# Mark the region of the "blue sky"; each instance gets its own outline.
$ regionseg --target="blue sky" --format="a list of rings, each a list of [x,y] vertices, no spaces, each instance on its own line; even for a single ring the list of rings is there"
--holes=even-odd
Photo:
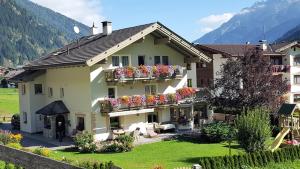
[[[63,0],[32,0],[32,1],[61,13],[67,16],[89,25],[91,25],[93,21],[100,27],[100,22],[104,20],[109,20],[113,22],[113,29],[118,29],[151,22],[159,21],[183,37],[190,41],[196,40],[204,34],[217,27],[222,23],[231,18],[234,14],[239,12],[243,8],[252,6],[257,0],[176,0]]]

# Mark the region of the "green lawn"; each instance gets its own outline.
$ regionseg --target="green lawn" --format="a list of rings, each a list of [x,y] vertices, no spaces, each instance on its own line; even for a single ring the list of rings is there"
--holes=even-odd
[[[207,156],[213,156],[228,155],[229,151],[226,144],[203,144],[187,142],[171,141],[164,141],[156,143],[143,145],[135,147],[133,151],[124,153],[98,154],[81,154],[74,152],[70,152],[58,151],[53,153],[53,157],[57,159],[61,159],[63,157],[74,160],[88,160],[109,161],[113,161],[116,165],[124,168],[125,169],[151,169],[155,166],[158,165],[162,166],[166,169],[172,169],[176,167],[185,167],[190,166],[198,161],[198,157]],[[242,149],[233,149],[232,152],[234,154],[243,153]],[[232,147],[237,148],[237,144]]]
[[[18,89],[2,88],[0,88],[0,116],[5,115],[11,115],[19,112],[19,104]]]

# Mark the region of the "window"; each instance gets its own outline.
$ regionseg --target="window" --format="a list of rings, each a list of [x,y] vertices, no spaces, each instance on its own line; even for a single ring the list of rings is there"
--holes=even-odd
[[[187,70],[191,70],[191,64],[189,63],[188,62],[186,68],[187,66]]]
[[[156,85],[146,85],[145,88],[145,95],[155,95],[156,93]]]
[[[26,86],[27,85],[23,84],[21,86],[22,95],[25,95],[26,93]]]
[[[294,60],[294,66],[300,66],[300,57],[295,57]]]
[[[119,66],[120,62],[119,64],[119,56],[112,56],[112,66]]]
[[[158,118],[157,113],[151,113],[149,114],[148,115],[148,123],[151,123],[158,122]]]
[[[110,120],[110,127],[112,130],[117,129],[121,128],[120,127],[120,122],[119,117],[111,117]]]
[[[47,129],[51,129],[51,117],[49,116],[44,116],[44,128]]]
[[[27,114],[27,112],[23,112],[23,121],[26,125],[28,119]]]
[[[145,56],[138,56],[138,65],[140,66],[141,65],[145,65]]]
[[[192,79],[187,79],[187,85],[188,87],[192,87]]]
[[[35,94],[42,94],[43,93],[43,89],[42,84],[34,84]]]
[[[162,56],[162,64],[165,65],[169,65],[169,61],[168,56]]]
[[[64,88],[60,88],[60,98],[63,98],[64,96]]]
[[[52,97],[53,95],[53,88],[49,87],[48,90],[48,97]]]
[[[294,102],[296,103],[300,102],[300,94],[294,94]]]
[[[154,56],[154,65],[156,65],[161,64],[160,57],[161,56]]]
[[[108,88],[108,97],[111,98],[115,98],[116,97],[115,94],[115,88]]]
[[[294,83],[296,84],[300,84],[300,75],[294,75]]]
[[[122,67],[130,66],[129,65],[129,57],[127,56],[122,56]]]
[[[79,131],[84,131],[85,129],[85,122],[84,117],[77,117],[77,122],[76,129]]]

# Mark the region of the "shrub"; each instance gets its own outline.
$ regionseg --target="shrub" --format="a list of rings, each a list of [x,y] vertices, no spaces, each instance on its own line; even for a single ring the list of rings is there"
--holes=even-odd
[[[87,169],[109,169],[113,168],[114,165],[113,164],[110,160],[110,162],[101,163],[99,162],[89,161],[82,161],[84,162],[79,162],[78,165],[79,167]]]
[[[33,153],[41,156],[49,157],[51,152],[52,151],[46,148],[37,148],[33,150]]]
[[[240,145],[248,152],[253,152],[263,150],[267,149],[266,148],[265,142],[271,135],[270,121],[268,112],[263,109],[259,108],[246,112],[244,112],[239,116],[238,116],[235,122],[236,127],[238,131],[237,134],[237,139]]]
[[[74,139],[75,146],[77,147],[80,152],[95,152],[97,148],[96,144],[93,139],[93,135],[89,133],[85,132],[81,134],[77,134]]]
[[[20,150],[23,148],[20,143],[9,143],[5,146],[12,148]]]
[[[1,130],[0,131],[0,143],[5,145],[9,143],[11,139],[10,137],[11,133],[9,131]]]
[[[203,135],[206,137],[207,141],[215,143],[219,142],[224,141],[227,139],[229,134],[232,130],[231,131],[231,126],[223,122],[219,122],[215,123],[212,123],[205,126],[202,130]]]
[[[112,144],[109,144],[105,145],[102,151],[105,152],[127,152],[132,150],[133,149],[133,145],[134,139],[132,136],[126,135],[121,135],[116,138]]]
[[[10,134],[10,142],[15,143],[20,143],[23,137],[21,134]]]

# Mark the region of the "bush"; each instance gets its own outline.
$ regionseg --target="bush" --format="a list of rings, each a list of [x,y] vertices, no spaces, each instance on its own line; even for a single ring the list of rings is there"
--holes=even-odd
[[[228,138],[229,133],[232,132],[231,126],[223,122],[218,122],[216,123],[212,123],[205,126],[202,130],[202,132],[204,136],[209,142],[216,143],[224,141]]]
[[[85,132],[81,134],[77,134],[74,139],[75,146],[77,147],[80,152],[95,152],[97,148],[95,143],[93,139],[93,135],[89,133]]]
[[[83,162],[79,162],[78,166],[82,168],[89,169],[109,169],[113,168],[114,165],[113,164],[111,161],[109,162],[102,163],[98,162],[89,161],[85,161]]]
[[[134,139],[132,136],[126,135],[121,135],[116,138],[112,144],[105,145],[102,151],[105,152],[127,152],[132,150],[133,149],[133,145]]]
[[[5,146],[12,148],[20,150],[23,148],[20,143],[9,143]]]
[[[52,151],[46,148],[37,148],[33,150],[33,153],[41,156],[49,157],[51,152]]]
[[[5,145],[9,143],[11,139],[10,138],[11,133],[9,131],[1,130],[0,131],[0,144],[4,144]]]
[[[237,135],[237,139],[240,145],[248,152],[252,152],[264,150],[266,149],[265,141],[271,136],[271,132],[269,114],[266,110],[260,108],[256,108],[258,109],[251,110],[247,112],[243,112],[240,116],[238,116],[235,122],[236,127],[238,131]]]
[[[252,153],[238,155],[230,156],[205,157],[203,157],[199,158],[199,163],[204,169],[223,168],[239,168],[264,167],[270,164],[271,163],[285,162],[289,161],[293,162],[295,160],[300,158],[300,148],[299,146],[295,146],[293,147],[289,147],[277,150],[275,152],[267,151],[263,151],[259,152],[259,151]]]

